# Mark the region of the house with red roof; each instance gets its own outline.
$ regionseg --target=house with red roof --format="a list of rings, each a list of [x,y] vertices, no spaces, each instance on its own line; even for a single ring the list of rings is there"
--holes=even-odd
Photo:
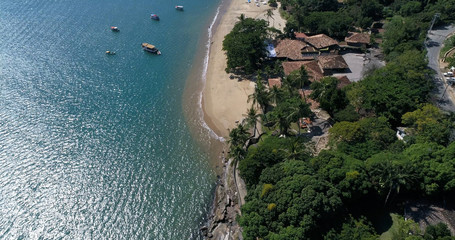
[[[318,35],[311,36],[304,38],[304,41],[308,44],[316,49],[321,53],[322,53],[329,54],[327,53],[337,54],[339,47],[339,42],[334,39],[324,34],[316,34]]]
[[[296,39],[304,41],[308,36],[304,33],[298,32],[294,32],[295,37]]]
[[[345,87],[350,84],[351,84],[351,82],[347,76],[343,75],[341,76],[335,76],[338,80],[337,89],[341,89]]]
[[[370,34],[366,33],[349,32],[349,35],[345,38],[345,42],[346,42],[348,46],[363,48],[370,46]]]
[[[341,55],[326,55],[324,56],[319,56],[318,59],[318,63],[321,69],[322,69],[325,76],[331,75],[335,73],[340,73],[349,71],[349,66]]]
[[[323,71],[316,60],[312,60],[314,61],[303,61],[283,62],[282,64],[285,76],[289,75],[292,72],[298,70],[303,66],[307,72],[309,77],[310,82],[316,81],[320,81],[324,76]]]
[[[281,88],[282,84],[281,77],[277,78],[269,78],[268,81],[269,88],[273,88],[275,85],[277,88]]]
[[[276,57],[279,58],[295,61],[304,60],[312,60],[318,55],[318,51],[303,41],[291,39],[281,39],[283,40],[278,40],[275,44]]]

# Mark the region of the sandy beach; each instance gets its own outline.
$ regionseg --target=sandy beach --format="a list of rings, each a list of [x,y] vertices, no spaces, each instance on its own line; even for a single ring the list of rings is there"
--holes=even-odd
[[[236,121],[241,121],[251,104],[247,102],[248,97],[254,90],[255,83],[246,80],[240,81],[229,78],[230,74],[225,73],[226,64],[226,56],[222,48],[222,44],[225,35],[229,33],[237,21],[239,16],[243,14],[247,17],[261,19],[266,19],[265,12],[272,7],[260,3],[259,8],[253,1],[249,3],[245,0],[225,0],[224,4],[228,4],[227,9],[214,32],[211,44],[207,74],[202,103],[204,112],[204,119],[212,130],[216,132],[218,136],[227,137],[230,129],[236,127]],[[285,24],[284,20],[279,17],[278,9],[275,8],[273,18],[270,18],[270,25],[282,30]]]
[[[241,121],[252,103],[247,103],[248,96],[254,91],[255,83],[248,80],[239,81],[236,79],[230,79],[228,74],[224,71],[227,65],[226,55],[222,49],[222,43],[225,37],[232,29],[237,21],[239,16],[243,14],[247,17],[267,20],[265,13],[272,8],[267,5],[260,3],[259,8],[253,1],[249,3],[245,0],[224,0],[223,4],[228,4],[226,11],[221,18],[217,27],[214,31],[212,37],[205,86],[203,92],[202,106],[204,114],[204,120],[213,131],[219,136],[228,137],[229,130],[236,127],[236,121]],[[223,183],[217,185],[214,201],[213,210],[208,226],[200,229],[205,232],[205,236],[214,239],[235,239],[242,233],[235,218],[240,211],[241,204],[234,203],[233,205],[226,204],[226,200],[239,198],[239,202],[244,203],[244,198],[246,194],[246,188],[244,183],[238,176],[234,177],[230,161],[223,161],[224,167],[224,171],[220,180]],[[270,25],[282,30],[285,25],[285,21],[279,17],[278,8],[273,11],[273,19],[270,19]]]

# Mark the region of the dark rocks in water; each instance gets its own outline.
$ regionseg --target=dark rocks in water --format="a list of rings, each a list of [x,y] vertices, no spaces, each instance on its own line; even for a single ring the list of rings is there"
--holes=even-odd
[[[219,239],[228,240],[241,239],[241,229],[236,221],[236,217],[239,213],[240,209],[237,191],[233,176],[233,169],[230,164],[232,160],[226,159],[228,161],[223,164],[224,173],[217,182],[213,204],[213,209],[207,227],[207,232],[203,226],[201,230],[205,239]]]
[[[208,227],[206,226],[202,226],[200,229],[201,233],[202,231],[203,236],[207,236],[208,234]]]

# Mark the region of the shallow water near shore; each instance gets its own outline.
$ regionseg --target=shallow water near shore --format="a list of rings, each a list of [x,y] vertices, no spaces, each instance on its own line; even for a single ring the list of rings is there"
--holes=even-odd
[[[111,0],[89,1],[1,0],[0,6],[0,119],[0,239],[190,239],[199,237],[198,227],[207,214],[215,179],[208,152],[200,147],[208,145],[194,142],[194,136],[205,136],[208,132],[198,129],[196,118],[192,118],[193,124],[187,125],[183,112],[191,112],[190,105],[181,103],[186,81],[195,60],[196,50],[203,46],[208,27],[215,14],[219,1],[198,0],[192,1],[137,1]],[[164,55],[157,56],[142,52],[140,45],[144,41],[157,46]],[[150,13],[157,13],[162,20],[157,22],[150,19]],[[118,26],[121,32],[116,33],[109,30],[109,26]],[[174,5],[184,5],[185,11],[175,11]],[[116,55],[105,55],[106,50],[115,51]],[[214,141],[206,137],[200,141]]]

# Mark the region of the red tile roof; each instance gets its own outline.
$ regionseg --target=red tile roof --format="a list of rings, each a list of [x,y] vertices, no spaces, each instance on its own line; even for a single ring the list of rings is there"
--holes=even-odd
[[[338,42],[335,40],[324,34],[320,34],[316,35],[305,38],[305,42],[309,43],[310,44],[316,48],[320,49],[329,47],[334,45],[338,45]]]
[[[288,58],[292,60],[299,60],[312,59],[312,57],[306,57],[302,56],[302,51],[308,51],[312,49],[307,48],[311,46],[307,46],[309,45],[304,42],[299,40],[286,39],[282,39],[284,40],[279,40],[275,45],[275,50],[278,58]]]
[[[301,49],[301,53],[314,53],[315,55],[319,54],[319,51],[315,48],[310,45],[306,45],[305,47]],[[313,59],[315,58],[310,56],[308,57],[303,57],[306,58]]]
[[[346,37],[345,40],[348,43],[357,43],[366,44],[370,44],[370,35],[367,33],[360,33],[352,32],[351,31],[350,36]]]
[[[295,61],[293,62],[282,62],[282,66],[284,71],[285,76],[289,75],[292,72],[296,70],[299,70],[301,67],[307,61]]]
[[[282,84],[281,82],[281,78],[280,77],[278,78],[269,78],[268,80],[268,84],[271,89],[273,86],[277,86],[275,87],[280,88]]]
[[[299,39],[304,39],[308,37],[305,33],[297,32],[294,33],[296,38]]]
[[[341,89],[350,84],[351,84],[351,82],[348,77],[343,75],[344,76],[336,76],[336,77],[338,80],[337,88],[340,89]]]
[[[348,69],[349,67],[344,59],[341,55],[326,55],[324,56],[320,56],[318,57],[318,61],[320,66],[323,70],[328,69],[326,70],[335,69]]]
[[[318,81],[324,77],[323,72],[319,65],[317,61],[313,60],[314,61],[304,61],[284,62],[282,63],[283,69],[286,76],[290,74],[292,72],[301,68],[301,66],[304,66],[309,76],[309,80],[312,82],[314,81]]]
[[[304,101],[309,104],[310,104],[310,109],[313,110],[318,109],[320,105],[320,103],[314,100],[309,97],[313,90],[305,90],[299,89],[299,94]]]
[[[278,41],[275,47],[275,52],[276,50],[277,57],[282,57],[289,58],[295,60],[299,60],[302,58],[301,49],[305,47],[306,45],[305,43],[299,40],[284,39]]]
[[[314,61],[308,61],[304,63],[305,68],[310,78],[309,80],[312,82],[321,80],[324,76],[323,71],[316,60],[312,60]]]

